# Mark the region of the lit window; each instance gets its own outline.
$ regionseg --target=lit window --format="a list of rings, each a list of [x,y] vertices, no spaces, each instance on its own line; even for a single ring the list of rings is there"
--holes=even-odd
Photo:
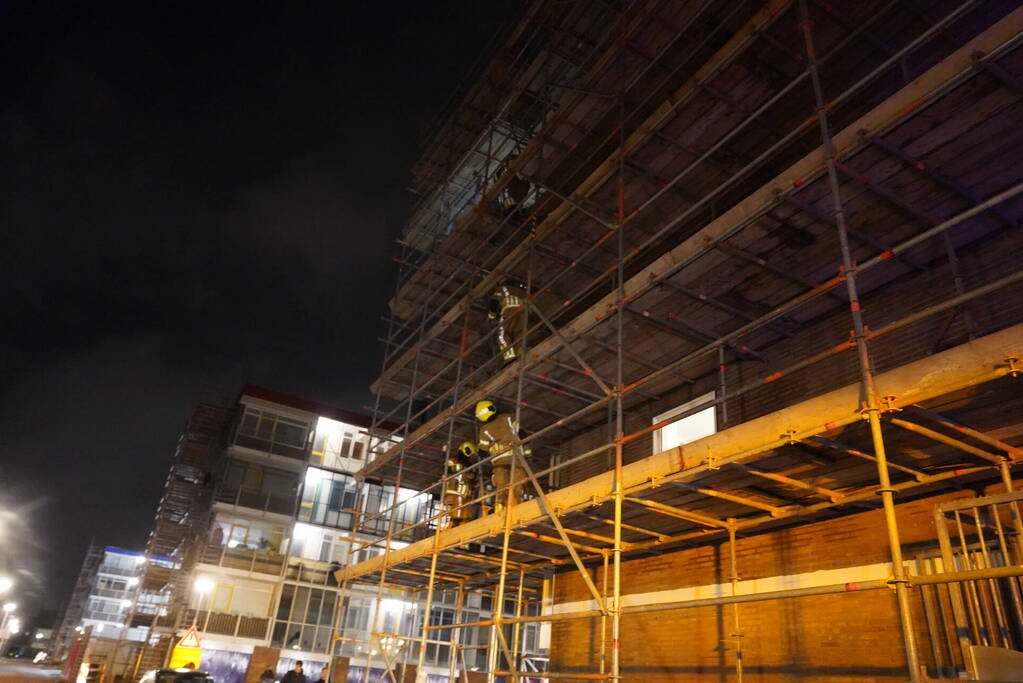
[[[712,404],[716,393],[712,391],[687,402],[671,410],[654,417],[651,423],[655,424],[688,412],[703,405],[707,407],[655,430],[653,436],[653,453],[659,453],[672,448],[692,442],[715,433],[717,429],[716,418],[716,407]]]

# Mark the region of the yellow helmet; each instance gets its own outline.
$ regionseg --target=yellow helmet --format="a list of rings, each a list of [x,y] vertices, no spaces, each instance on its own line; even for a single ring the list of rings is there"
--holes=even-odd
[[[466,458],[472,458],[477,455],[478,450],[476,444],[470,441],[465,441],[457,449],[460,454]]]
[[[493,401],[484,399],[478,402],[475,407],[475,415],[478,421],[485,423],[490,421],[497,413],[497,408]]]

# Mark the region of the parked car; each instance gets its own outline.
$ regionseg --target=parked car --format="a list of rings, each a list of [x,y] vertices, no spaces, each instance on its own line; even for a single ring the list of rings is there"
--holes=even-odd
[[[141,678],[140,683],[215,683],[213,677],[203,671],[185,668],[177,669],[162,669],[149,671]]]

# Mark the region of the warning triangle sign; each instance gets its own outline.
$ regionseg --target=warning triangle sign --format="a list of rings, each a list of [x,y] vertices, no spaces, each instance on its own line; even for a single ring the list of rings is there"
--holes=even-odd
[[[201,647],[199,635],[195,626],[193,624],[179,642],[176,647],[189,648],[199,648]]]

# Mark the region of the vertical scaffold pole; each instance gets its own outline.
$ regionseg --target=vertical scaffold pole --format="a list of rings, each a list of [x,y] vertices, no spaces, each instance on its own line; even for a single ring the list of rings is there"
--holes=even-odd
[[[733,612],[733,631],[735,668],[737,683],[742,683],[743,677],[742,644],[742,635],[739,610],[741,605],[735,602],[732,606]],[[736,595],[739,578],[737,570],[736,547],[736,519],[729,517],[728,522],[729,541],[730,575],[731,593],[733,597]]]
[[[893,569],[893,577],[904,642],[905,655],[911,682],[918,683],[922,680],[915,643],[908,588],[894,503],[894,491],[891,485],[880,418],[881,407],[874,382],[874,377],[856,281],[856,265],[853,261],[848,239],[846,217],[841,194],[834,147],[829,130],[827,109],[817,63],[811,24],[806,0],[800,0],[801,25],[817,111],[817,115],[824,152],[838,235],[859,363],[865,411],[869,424],[876,462]]]
[[[457,663],[460,657],[461,650],[459,644],[462,637],[463,629],[453,629],[450,631],[449,662],[449,671],[448,675],[449,683],[455,683],[456,679],[456,669]],[[458,583],[455,613],[453,623],[457,623],[461,622],[465,599],[464,579]]]
[[[607,612],[601,613],[599,664],[599,673],[602,674],[606,673],[607,665]],[[609,598],[608,593],[609,553],[605,550],[603,554],[602,571],[602,596],[606,604]]]
[[[409,424],[418,375],[422,344],[416,345],[416,352],[413,363],[413,369],[410,380],[404,425],[403,444],[393,489],[393,497],[390,506],[384,550],[385,556],[391,550],[400,489],[405,459],[404,454],[408,440]],[[385,565],[381,570],[374,607],[374,615],[368,644],[362,683],[369,683],[373,652],[373,642],[379,631],[380,614],[387,569]],[[381,643],[381,656],[388,674],[394,683],[398,683]],[[419,333],[421,343],[425,325],[420,325]],[[422,315],[425,321],[425,306]]]
[[[348,612],[351,607],[352,598],[347,596],[349,580],[346,578],[341,584],[337,593],[339,608],[333,629],[336,634],[331,640],[332,653],[328,665],[328,676],[332,678],[335,670],[335,657],[332,651],[338,641],[343,643],[348,619]],[[363,486],[357,486],[351,528],[352,534],[347,544],[344,567],[350,566],[354,548],[363,517],[362,510],[365,499]],[[368,461],[374,457],[375,449],[381,440],[374,443],[380,409],[380,401],[383,390],[381,385],[375,394],[371,421],[367,436],[366,457]],[[387,320],[387,332],[384,353],[380,369],[381,377],[386,368],[387,354],[396,333],[396,325],[393,317]],[[399,289],[402,278],[400,269],[396,279],[395,292]],[[401,253],[402,261],[406,261],[408,248],[403,245]],[[341,608],[345,597],[349,597],[348,604]],[[338,631],[336,622],[340,622],[341,627]],[[368,650],[371,643],[367,641]]]
[[[505,655],[512,673],[511,680],[517,680],[514,671],[514,656],[509,650],[503,631],[503,612],[507,573],[507,566],[511,529],[511,516],[517,485],[517,465],[520,455],[520,446],[516,443],[511,448],[513,449],[503,519],[502,551],[498,587],[493,602],[488,674],[489,683],[495,683],[499,663],[498,644]],[[521,426],[522,391],[524,378],[525,360],[529,348],[526,332],[529,328],[529,318],[530,306],[524,306],[519,342],[522,350],[520,355],[515,410],[515,425]],[[531,300],[532,290],[533,240],[530,236],[527,267],[526,300]]]
[[[625,69],[626,27],[624,9],[619,16],[620,26],[619,49],[620,87],[618,106],[617,203],[616,219],[617,227],[616,312],[616,375],[614,391],[615,407],[615,452],[613,495],[614,514],[612,595],[608,611],[611,617],[611,661],[609,679],[618,681],[621,677],[620,645],[621,633],[621,564],[622,556],[623,464],[624,430],[623,399],[624,384],[623,369],[623,341],[625,306],[625,284],[624,269],[625,247],[624,239],[625,219],[625,195],[624,174],[625,152],[625,99],[626,77]]]
[[[439,505],[435,524],[434,543],[432,551],[426,602],[424,607],[420,626],[421,630],[416,674],[418,682],[426,680],[424,671],[426,644],[435,586],[437,564],[440,551],[440,533],[442,529],[443,516]],[[456,366],[456,374],[451,404],[452,408],[458,404],[461,385],[462,362],[465,351],[466,330],[468,323],[468,309],[463,315],[463,329]],[[449,421],[445,447],[445,460],[439,495],[442,506],[444,500],[449,472],[455,416],[453,412]],[[446,514],[450,525],[454,511],[442,510]]]
[[[515,671],[519,671],[520,632],[524,625],[516,621],[513,626],[513,634],[511,651],[514,661],[509,664],[509,669]],[[519,584],[516,599],[515,619],[522,618],[523,595],[524,591],[525,574],[525,570],[520,570],[518,574]]]

